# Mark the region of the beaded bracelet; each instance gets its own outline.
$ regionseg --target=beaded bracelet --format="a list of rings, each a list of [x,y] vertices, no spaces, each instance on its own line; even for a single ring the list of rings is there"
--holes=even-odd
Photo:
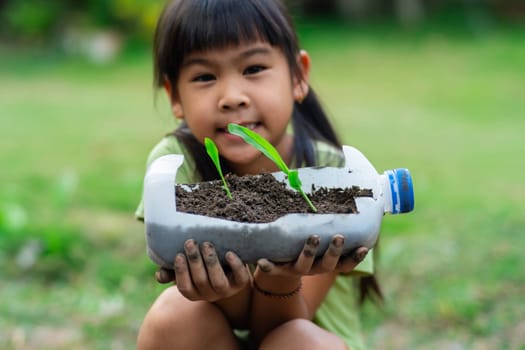
[[[286,299],[298,294],[302,287],[302,282],[300,282],[299,286],[295,289],[292,291],[288,293],[275,293],[267,291],[262,289],[257,285],[255,281],[253,281],[253,286],[256,291],[267,297],[273,298]]]

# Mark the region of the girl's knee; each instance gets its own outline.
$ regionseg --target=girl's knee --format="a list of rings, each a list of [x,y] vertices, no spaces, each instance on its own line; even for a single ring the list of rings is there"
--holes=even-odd
[[[227,321],[220,310],[212,304],[207,302],[194,302],[187,299],[179,293],[176,287],[170,287],[163,292],[157,299],[148,312],[140,329],[138,339],[138,349],[145,349],[181,348],[188,344],[195,344],[201,341],[207,341],[231,331]]]
[[[315,350],[328,349],[333,350],[342,349],[348,349],[345,343],[336,335],[321,328],[309,320],[303,319],[295,319],[285,323],[275,329],[267,335],[261,344],[260,349],[278,349],[276,348],[291,349]]]
[[[170,338],[169,334],[173,332],[177,332],[178,317],[176,311],[180,303],[183,307],[184,303],[180,300],[178,291],[175,286],[165,290],[156,300],[147,313],[140,328],[137,342],[138,344],[138,349],[147,349],[162,348],[162,342]]]

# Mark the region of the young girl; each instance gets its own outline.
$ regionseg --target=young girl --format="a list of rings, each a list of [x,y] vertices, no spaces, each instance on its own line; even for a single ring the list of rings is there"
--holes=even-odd
[[[184,154],[185,162],[177,173],[177,183],[187,183],[217,179],[218,175],[203,146],[204,137],[215,140],[222,157],[223,171],[241,175],[278,171],[274,164],[254,148],[226,131],[228,123],[242,124],[260,134],[273,144],[286,162],[293,168],[301,166],[341,166],[345,162],[340,143],[308,82],[310,59],[306,52],[299,49],[297,37],[288,14],[279,0],[174,0],[164,9],[156,29],[154,51],[155,83],[169,94],[173,113],[181,122],[177,130],[163,138],[150,154],[148,164],[162,155],[174,153]],[[255,266],[246,266],[233,251],[225,254],[228,267],[222,268],[212,243],[189,240],[185,243],[185,254],[176,255],[173,271],[159,270],[156,278],[163,283],[175,280],[176,285],[166,289],[154,303],[144,320],[138,338],[139,349],[358,349],[363,347],[355,302],[355,280],[373,272],[370,256],[360,264],[367,254],[367,248],[361,247],[350,255],[342,256],[343,236],[335,234],[322,258],[314,259],[320,240],[314,233],[306,240],[303,250],[293,263],[275,264],[266,259],[260,259]],[[143,218],[142,204],[137,211],[137,218]]]

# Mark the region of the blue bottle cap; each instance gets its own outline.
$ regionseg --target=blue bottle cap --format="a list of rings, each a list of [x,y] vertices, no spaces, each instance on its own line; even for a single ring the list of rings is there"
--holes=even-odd
[[[404,168],[395,169],[386,171],[384,173],[388,176],[392,198],[392,214],[395,214],[411,212],[414,208],[414,195],[412,178],[408,169]]]

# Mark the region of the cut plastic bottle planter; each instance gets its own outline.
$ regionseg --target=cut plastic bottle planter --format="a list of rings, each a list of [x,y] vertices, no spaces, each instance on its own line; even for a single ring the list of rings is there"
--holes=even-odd
[[[177,211],[176,207],[175,184],[176,172],[185,159],[182,155],[167,155],[159,158],[152,163],[146,172],[144,184],[144,216],[148,254],[155,263],[166,268],[172,268],[175,255],[184,251],[184,242],[192,237],[199,243],[207,241],[213,243],[222,262],[227,251],[232,250],[245,262],[252,263],[263,257],[278,262],[290,261],[296,258],[303,247],[305,240],[312,234],[319,235],[321,239],[318,254],[322,255],[327,248],[331,237],[337,233],[345,237],[344,251],[348,252],[360,246],[371,248],[375,245],[385,213],[394,214],[411,212],[414,207],[414,196],[411,176],[409,171],[403,168],[388,170],[380,175],[360,151],[350,146],[343,146],[345,157],[345,166],[341,168],[332,167],[300,168],[299,173],[303,188],[309,194],[311,187],[343,188],[357,186],[363,189],[372,189],[373,197],[355,197],[358,213],[346,214],[289,214],[269,223],[243,223]],[[279,181],[285,180],[285,174],[281,172],[271,173]]]

